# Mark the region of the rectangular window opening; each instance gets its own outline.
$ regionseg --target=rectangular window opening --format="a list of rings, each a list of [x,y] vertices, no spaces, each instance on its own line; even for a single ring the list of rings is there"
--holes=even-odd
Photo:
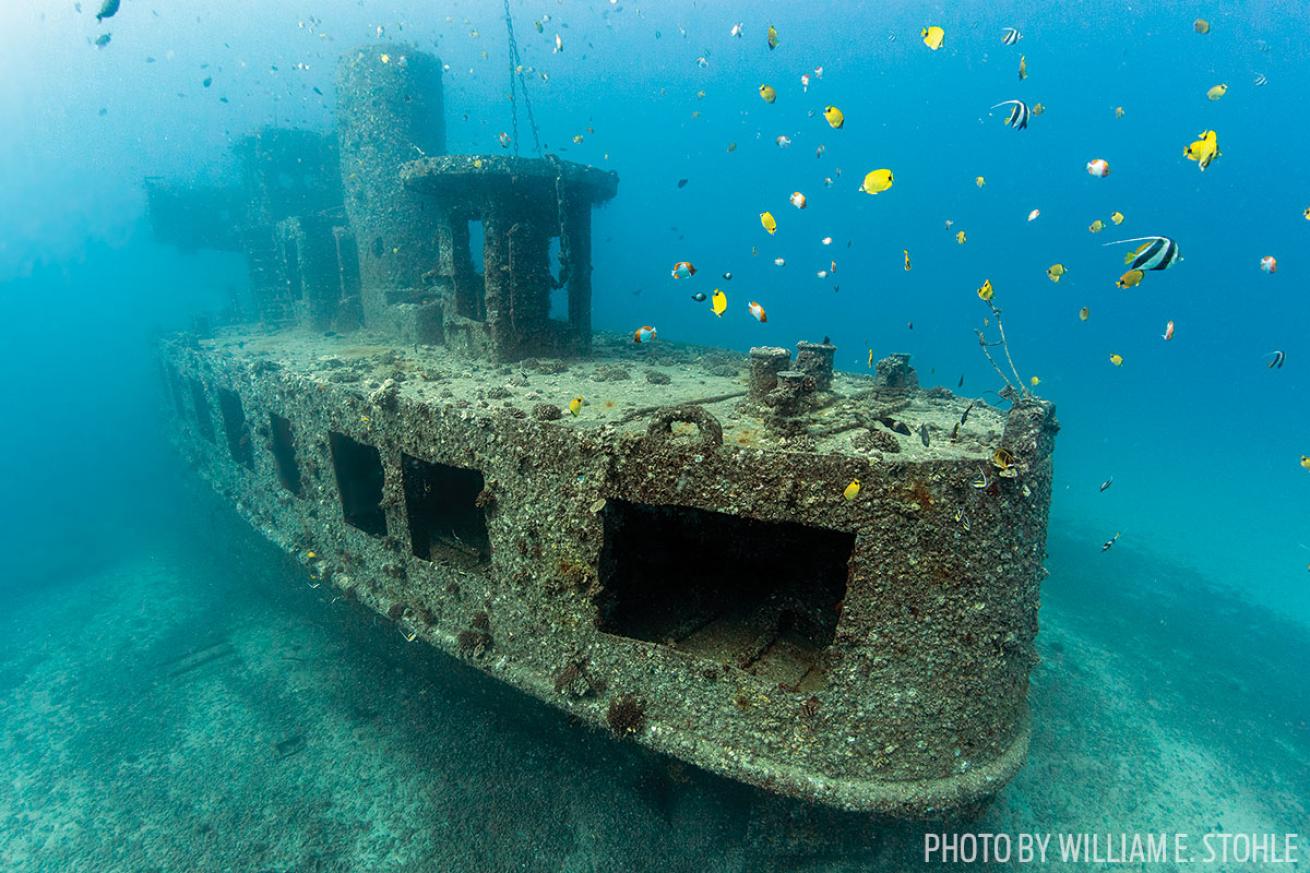
[[[561,249],[560,238],[556,236],[551,238],[549,252],[549,270],[552,281],[552,288],[550,294],[549,319],[568,323],[570,316],[568,293],[568,282],[560,283],[562,272]]]
[[[336,432],[329,432],[331,454],[345,522],[374,536],[384,536],[387,532],[386,517],[381,505],[383,494],[384,470],[378,449]]]
[[[473,271],[480,276],[484,273],[485,268],[484,261],[484,247],[485,233],[483,223],[480,219],[469,220],[468,229],[469,253]]]
[[[643,504],[609,500],[603,514],[604,538],[600,566],[601,590],[596,599],[599,629],[608,633],[668,645],[718,663],[730,663],[759,676],[797,690],[809,690],[823,685],[823,651],[832,644],[847,586],[848,564],[854,545],[854,534],[793,523],[766,522],[688,507]]]
[[[404,490],[412,553],[417,557],[429,560],[447,560],[482,563],[490,558],[490,543],[484,513],[477,500],[485,487],[484,475],[478,470],[430,462],[402,454]]]
[[[252,470],[254,465],[251,437],[240,396],[234,391],[220,387],[217,391],[228,445],[231,456],[234,460]]]
[[[271,450],[278,478],[283,487],[297,497],[302,496],[302,479],[295,452],[292,427],[289,419],[270,412]]]
[[[194,410],[199,431],[203,437],[211,442],[215,441],[211,410],[207,394],[203,385],[198,379],[189,379]]]

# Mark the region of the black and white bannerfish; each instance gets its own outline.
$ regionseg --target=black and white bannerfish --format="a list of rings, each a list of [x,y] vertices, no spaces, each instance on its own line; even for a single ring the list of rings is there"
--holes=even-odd
[[[1151,236],[1115,241],[1104,245],[1115,245],[1136,242],[1144,243],[1125,257],[1124,263],[1130,266],[1130,270],[1155,271],[1168,269],[1182,259],[1177,242],[1165,236]]]
[[[1285,361],[1285,353],[1279,349],[1266,355],[1270,359],[1267,364],[1267,368],[1272,369],[1277,368],[1281,369],[1284,365]]]
[[[1253,84],[1259,88],[1268,84],[1268,78],[1262,73],[1258,73],[1253,80]]]
[[[1026,129],[1031,113],[1030,107],[1021,100],[1007,100],[992,106],[993,110],[1007,105],[1012,107],[1006,122],[1009,127],[1018,130]]]
[[[1009,46],[1013,45],[1023,38],[1022,34],[1017,28],[1011,27],[1005,27],[1001,40],[1004,45]]]

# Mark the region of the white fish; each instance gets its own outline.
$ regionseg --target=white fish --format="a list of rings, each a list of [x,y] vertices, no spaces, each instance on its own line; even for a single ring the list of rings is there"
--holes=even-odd
[[[1040,210],[1035,208],[1028,214],[1027,219],[1029,222],[1033,221],[1040,216]]]
[[[1258,87],[1261,87],[1267,85],[1268,81],[1267,77],[1262,73],[1255,75],[1253,80],[1253,84]]]
[[[780,148],[788,148],[791,144],[791,139],[784,135],[779,135],[775,141],[776,145]]]
[[[562,37],[557,33],[554,38],[554,53],[560,53],[564,50]]]
[[[781,257],[777,257],[774,261],[775,266],[781,267],[785,266],[785,259]]]
[[[740,22],[736,22],[730,30],[730,37],[741,38],[743,33],[743,24]]]
[[[1007,100],[992,106],[992,110],[1005,106],[1013,106],[1006,121],[1007,125],[1012,128],[1018,130],[1027,129],[1031,111],[1028,105],[1020,100]]]

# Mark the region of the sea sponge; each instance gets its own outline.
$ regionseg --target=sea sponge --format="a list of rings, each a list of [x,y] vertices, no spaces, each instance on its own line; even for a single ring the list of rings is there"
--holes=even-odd
[[[643,702],[631,694],[623,694],[613,699],[609,706],[606,718],[608,726],[616,737],[623,738],[633,736],[641,732],[645,725],[645,708]]]

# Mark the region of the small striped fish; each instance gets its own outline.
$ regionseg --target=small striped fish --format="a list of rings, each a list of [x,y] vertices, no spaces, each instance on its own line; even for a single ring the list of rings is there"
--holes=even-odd
[[[1152,236],[1115,241],[1104,245],[1115,245],[1141,241],[1143,245],[1127,255],[1124,262],[1133,270],[1153,271],[1167,269],[1182,260],[1177,242],[1164,236]]]
[[[1267,77],[1262,73],[1255,75],[1253,80],[1253,84],[1258,87],[1267,85],[1268,81]]]
[[[1006,27],[1003,32],[1002,39],[1002,43],[1007,46],[1013,45],[1023,38],[1022,34],[1017,28],[1011,27]]]
[[[1009,100],[992,106],[992,110],[1008,105],[1013,107],[1006,121],[1007,125],[1012,128],[1018,130],[1026,129],[1031,113],[1030,107],[1021,100]]]

